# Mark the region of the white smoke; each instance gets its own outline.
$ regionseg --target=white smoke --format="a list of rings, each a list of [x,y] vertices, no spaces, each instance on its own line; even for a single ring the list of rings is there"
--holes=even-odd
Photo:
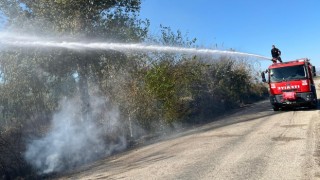
[[[76,100],[63,100],[61,103],[61,110],[54,115],[53,117],[51,130],[42,138],[33,140],[28,144],[25,156],[26,160],[37,169],[38,169],[40,174],[45,173],[57,172],[75,167],[82,164],[110,154],[114,151],[117,151],[126,148],[126,136],[121,132],[121,128],[119,120],[119,113],[117,108],[107,108],[105,98],[92,97],[91,100],[92,110],[92,119],[85,121],[81,120],[80,103]]]

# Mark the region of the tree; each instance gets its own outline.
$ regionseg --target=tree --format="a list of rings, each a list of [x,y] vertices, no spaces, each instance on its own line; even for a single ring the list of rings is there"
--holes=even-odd
[[[1,105],[4,109],[1,121],[7,121],[8,119],[15,124],[13,126],[20,124],[34,128],[31,124],[35,118],[39,121],[49,120],[52,113],[57,108],[58,102],[64,96],[73,96],[77,91],[77,86],[79,86],[83,107],[83,117],[90,115],[89,92],[89,85],[96,83],[107,93],[103,87],[107,87],[110,69],[125,68],[126,63],[130,61],[130,57],[122,53],[114,51],[97,51],[93,50],[83,51],[75,51],[58,48],[49,49],[35,48],[12,48],[0,51],[0,67],[2,75],[0,87],[2,91],[0,98]],[[147,36],[148,21],[142,21],[138,19],[138,15],[140,7],[140,0],[109,0],[105,1],[91,0],[64,0],[50,1],[42,0],[38,1],[26,0],[19,0],[15,1],[7,0],[0,0],[0,10],[6,17],[7,21],[5,28],[18,34],[37,35],[38,37],[53,38],[65,37],[72,41],[85,40],[108,40],[120,42],[140,42]],[[38,136],[43,133],[43,129],[40,128],[32,134]],[[39,117],[39,113],[49,117],[48,118]],[[43,125],[48,127],[48,121]],[[7,164],[0,164],[3,168]],[[36,121],[34,124],[39,125]],[[25,127],[23,131],[27,131]]]
[[[20,31],[35,32],[45,35],[52,33],[65,36],[67,35],[77,37],[82,36],[87,39],[95,39],[100,38],[124,42],[139,42],[146,36],[148,23],[136,19],[140,6],[140,0],[119,0],[99,1],[95,0],[83,1],[68,0],[50,1],[40,1],[36,2],[29,0],[14,1],[0,0],[1,10],[8,18],[9,26],[14,28],[19,27]],[[60,57],[59,61],[45,59],[44,65],[49,62],[52,63],[58,62],[54,65],[58,69],[63,69],[68,71],[59,73],[68,74],[78,73],[79,78],[80,91],[84,106],[84,111],[88,111],[87,107],[88,105],[88,76],[96,75],[90,71],[93,62],[96,69],[99,64],[94,62],[105,59],[112,56],[108,54],[113,54],[112,59],[116,59],[115,55],[120,54],[113,51],[106,52],[101,56],[95,56],[95,52],[86,53],[68,52],[62,50],[54,52],[50,52],[46,51],[47,55],[51,54],[52,59],[57,59],[56,56]],[[67,59],[58,55],[61,54],[68,57]],[[113,64],[121,64],[122,63],[113,62]],[[33,28],[35,27],[41,27],[41,29]],[[98,69],[103,69],[103,66]],[[94,55],[89,56],[88,54]]]

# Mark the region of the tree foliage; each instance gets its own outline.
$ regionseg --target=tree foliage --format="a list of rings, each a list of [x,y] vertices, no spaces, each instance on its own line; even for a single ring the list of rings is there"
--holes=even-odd
[[[93,85],[98,85],[105,95],[110,95],[108,91],[110,76],[113,71],[126,67],[126,61],[130,61],[125,54],[114,51],[74,51],[56,48],[52,49],[28,48],[13,48],[0,51],[1,90],[0,100],[2,109],[1,126],[1,137],[9,137],[16,132],[8,130],[14,127],[23,127],[24,133],[22,141],[9,142],[3,146],[14,147],[21,147],[29,136],[41,136],[49,126],[52,113],[58,108],[58,102],[64,97],[71,97],[78,93],[82,94],[82,102],[88,101],[86,96],[90,93],[88,88]],[[0,9],[7,19],[6,28],[18,34],[20,33],[48,38],[52,35],[56,37],[66,37],[72,40],[96,40],[100,39],[122,42],[140,42],[147,36],[148,21],[142,21],[137,18],[140,6],[140,0],[118,0],[98,1],[94,0],[84,1],[67,0],[49,1],[43,0],[39,1],[19,0],[21,1],[0,0]],[[11,175],[20,175],[10,173],[8,162],[4,160],[0,165],[1,172]],[[17,149],[18,153],[24,149]],[[8,155],[8,159],[13,157]]]

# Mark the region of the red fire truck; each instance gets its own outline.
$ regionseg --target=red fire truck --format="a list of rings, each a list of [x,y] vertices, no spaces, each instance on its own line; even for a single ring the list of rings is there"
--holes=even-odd
[[[308,107],[316,110],[318,102],[316,91],[316,87],[313,79],[316,75],[315,67],[311,65],[310,60],[306,58],[280,63],[273,63],[266,71],[262,73],[262,81],[268,83],[269,87],[270,101],[274,111],[277,111],[286,107]],[[268,79],[267,81],[265,73],[268,73]]]

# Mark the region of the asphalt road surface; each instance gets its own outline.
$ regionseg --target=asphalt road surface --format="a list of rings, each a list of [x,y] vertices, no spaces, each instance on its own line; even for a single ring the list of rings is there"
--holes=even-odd
[[[183,180],[190,179],[235,179],[239,180],[244,179],[263,179],[267,180],[274,179],[320,179],[320,170],[319,166],[320,158],[320,110],[299,109],[287,111],[273,112],[268,101],[262,101],[244,109],[232,115],[215,122],[190,130],[184,132],[163,140],[99,161],[72,174],[67,175],[60,179],[132,179],[136,180],[149,179],[161,179],[165,180],[174,179],[179,179]],[[318,86],[318,97],[320,91]]]

